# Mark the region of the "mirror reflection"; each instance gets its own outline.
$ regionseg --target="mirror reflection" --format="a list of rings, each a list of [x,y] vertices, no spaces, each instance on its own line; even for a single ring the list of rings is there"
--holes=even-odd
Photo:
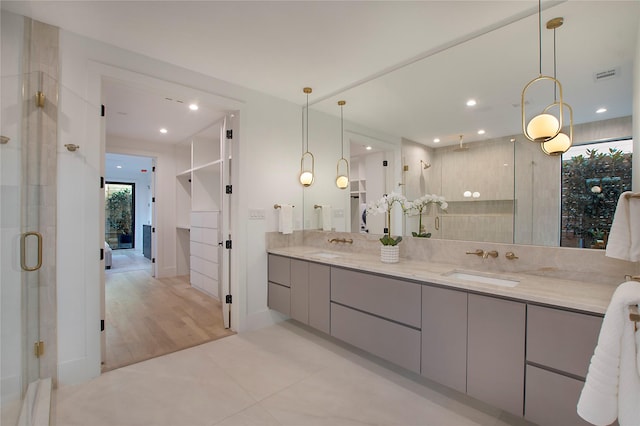
[[[332,230],[383,234],[385,225],[383,216],[362,217],[363,207],[387,193],[398,192],[413,200],[429,193],[443,197],[449,203],[446,212],[435,205],[429,206],[421,216],[394,215],[394,229],[401,229],[404,236],[420,232],[420,217],[424,231],[437,238],[543,245],[558,245],[571,239],[561,217],[563,193],[561,165],[571,157],[545,156],[537,143],[530,142],[522,135],[520,95],[525,84],[538,74],[537,13],[533,11],[481,32],[455,45],[424,54],[423,58],[312,104],[311,111],[318,121],[327,120],[327,127],[340,128],[329,118],[339,116],[338,99],[347,99],[344,118],[345,138],[350,148],[351,183],[348,192],[335,188],[335,160],[331,160],[327,172],[327,186],[306,188],[304,194],[304,229],[322,229],[321,213],[313,210],[313,204],[332,203]],[[557,75],[563,85],[565,98],[574,108],[574,146],[597,141],[630,138],[634,50],[638,32],[638,5],[631,2],[572,2],[543,6],[542,21],[563,15],[565,24],[558,30]],[[543,28],[541,36],[543,73],[553,73],[553,34]],[[340,158],[340,136],[337,130],[335,135],[315,135],[325,142],[324,150],[336,150],[328,158]],[[588,233],[601,237],[601,229],[578,229],[572,246],[592,247],[584,241]],[[358,151],[372,142],[378,142],[380,151],[369,153]],[[465,105],[470,98],[476,99],[476,106]],[[379,165],[382,157],[387,161],[386,169]],[[603,114],[595,111],[602,107],[608,109]]]

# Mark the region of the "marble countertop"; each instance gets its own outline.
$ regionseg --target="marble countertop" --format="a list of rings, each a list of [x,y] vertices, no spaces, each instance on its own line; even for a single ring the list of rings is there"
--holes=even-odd
[[[309,246],[294,246],[290,247],[269,249],[268,253],[335,266],[343,267],[421,282],[430,283],[489,295],[500,296],[527,302],[533,302],[598,314],[604,314],[616,287],[599,284],[510,272],[493,274],[461,268],[449,264],[407,260],[401,258],[399,262],[394,264],[382,263],[378,255],[364,253],[331,251]],[[460,279],[445,275],[454,271],[477,273],[485,276],[511,279],[519,281],[516,287],[508,287]]]

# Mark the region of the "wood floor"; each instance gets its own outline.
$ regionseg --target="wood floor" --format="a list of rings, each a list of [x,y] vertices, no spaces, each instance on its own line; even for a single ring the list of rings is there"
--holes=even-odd
[[[151,277],[146,269],[107,274],[105,295],[106,299],[106,356],[101,371],[108,371],[127,365],[180,350],[234,334],[231,330],[224,328],[220,302],[213,298],[191,287],[188,281],[188,276],[156,279]]]

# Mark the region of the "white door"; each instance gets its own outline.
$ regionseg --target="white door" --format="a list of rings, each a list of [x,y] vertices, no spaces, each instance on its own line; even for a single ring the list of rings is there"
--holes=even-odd
[[[220,151],[221,165],[220,169],[221,195],[221,207],[220,234],[223,245],[220,268],[220,293],[223,310],[223,319],[225,328],[230,328],[231,305],[232,297],[230,289],[230,266],[232,249],[233,245],[231,231],[231,198],[233,194],[233,187],[231,181],[231,145],[233,142],[233,136],[234,128],[233,123],[237,122],[237,114],[229,114],[224,120],[221,129],[220,142]]]

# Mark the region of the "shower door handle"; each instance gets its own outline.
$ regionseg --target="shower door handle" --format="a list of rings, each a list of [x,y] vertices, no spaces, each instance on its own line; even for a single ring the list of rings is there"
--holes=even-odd
[[[40,233],[32,231],[33,232],[26,232],[21,235],[21,268],[25,271],[35,271],[41,268],[42,264],[42,236]],[[34,266],[28,266],[26,262],[26,245],[28,236],[35,236],[37,241],[37,264]]]
[[[440,220],[439,216],[436,216],[435,219],[435,229],[438,230],[439,230],[440,224]]]

